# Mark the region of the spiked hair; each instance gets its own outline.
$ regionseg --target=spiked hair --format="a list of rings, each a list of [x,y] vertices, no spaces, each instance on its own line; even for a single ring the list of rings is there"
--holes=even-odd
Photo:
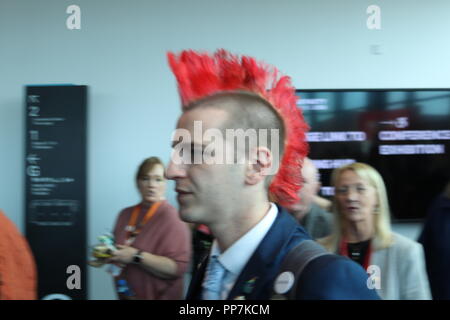
[[[305,122],[301,111],[296,104],[297,98],[289,76],[279,75],[279,71],[274,67],[247,56],[238,56],[230,53],[223,49],[219,49],[213,54],[198,52],[191,50],[186,50],[177,55],[169,51],[168,56],[169,64],[177,80],[183,110],[195,101],[226,92],[246,91],[260,96],[272,106],[284,123],[285,131],[284,152],[278,172],[270,184],[269,191],[273,199],[282,205],[289,205],[299,200],[297,195],[302,185],[302,180],[300,172],[303,161],[309,151],[305,136],[308,126]]]

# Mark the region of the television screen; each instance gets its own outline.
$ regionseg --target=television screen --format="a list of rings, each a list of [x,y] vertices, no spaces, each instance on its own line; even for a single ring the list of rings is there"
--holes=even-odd
[[[379,171],[386,184],[393,220],[412,221],[425,218],[430,203],[443,189],[450,176],[450,89],[428,89],[340,90],[296,90],[299,97],[297,104],[303,111],[305,119],[311,127],[307,137],[310,145],[310,157],[319,169],[322,184],[321,195],[325,197],[332,197],[334,191],[330,184],[331,173],[333,169],[354,161],[368,163]]]

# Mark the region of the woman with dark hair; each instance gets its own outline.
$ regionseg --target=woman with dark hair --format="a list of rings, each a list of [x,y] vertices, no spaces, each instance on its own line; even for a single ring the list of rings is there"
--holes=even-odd
[[[181,299],[183,294],[184,274],[187,270],[191,252],[190,235],[187,225],[179,219],[176,209],[165,200],[166,182],[164,175],[164,166],[160,159],[152,157],[143,161],[138,170],[136,177],[137,186],[142,199],[139,204],[123,209],[119,215],[114,231],[117,250],[112,257],[111,261],[123,267],[122,272],[116,278],[116,285],[119,293],[123,290],[122,286],[127,285],[127,294],[119,294],[119,298],[124,299],[128,297],[134,299],[168,299],[172,300]]]

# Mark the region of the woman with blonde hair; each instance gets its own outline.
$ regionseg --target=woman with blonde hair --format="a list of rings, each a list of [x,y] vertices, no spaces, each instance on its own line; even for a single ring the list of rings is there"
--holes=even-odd
[[[329,251],[346,256],[361,264],[370,275],[367,283],[370,288],[376,289],[381,298],[391,300],[404,300],[427,299],[431,298],[428,280],[426,273],[423,248],[420,244],[391,231],[390,213],[386,189],[381,175],[372,167],[366,164],[356,162],[334,170],[332,176],[332,184],[335,188],[335,196],[333,200],[332,210],[335,216],[332,235],[319,240]]]

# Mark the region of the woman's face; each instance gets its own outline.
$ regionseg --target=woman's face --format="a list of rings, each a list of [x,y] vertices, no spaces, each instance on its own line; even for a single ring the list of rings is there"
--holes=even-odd
[[[337,179],[335,189],[335,194],[337,206],[339,212],[347,222],[360,222],[362,221],[373,222],[373,215],[378,203],[376,191],[366,180],[361,178],[353,170],[344,170]]]
[[[165,197],[166,181],[164,177],[164,169],[162,165],[156,164],[158,165],[154,165],[152,169],[142,175],[138,179],[138,188],[144,202],[152,203],[163,200]]]

